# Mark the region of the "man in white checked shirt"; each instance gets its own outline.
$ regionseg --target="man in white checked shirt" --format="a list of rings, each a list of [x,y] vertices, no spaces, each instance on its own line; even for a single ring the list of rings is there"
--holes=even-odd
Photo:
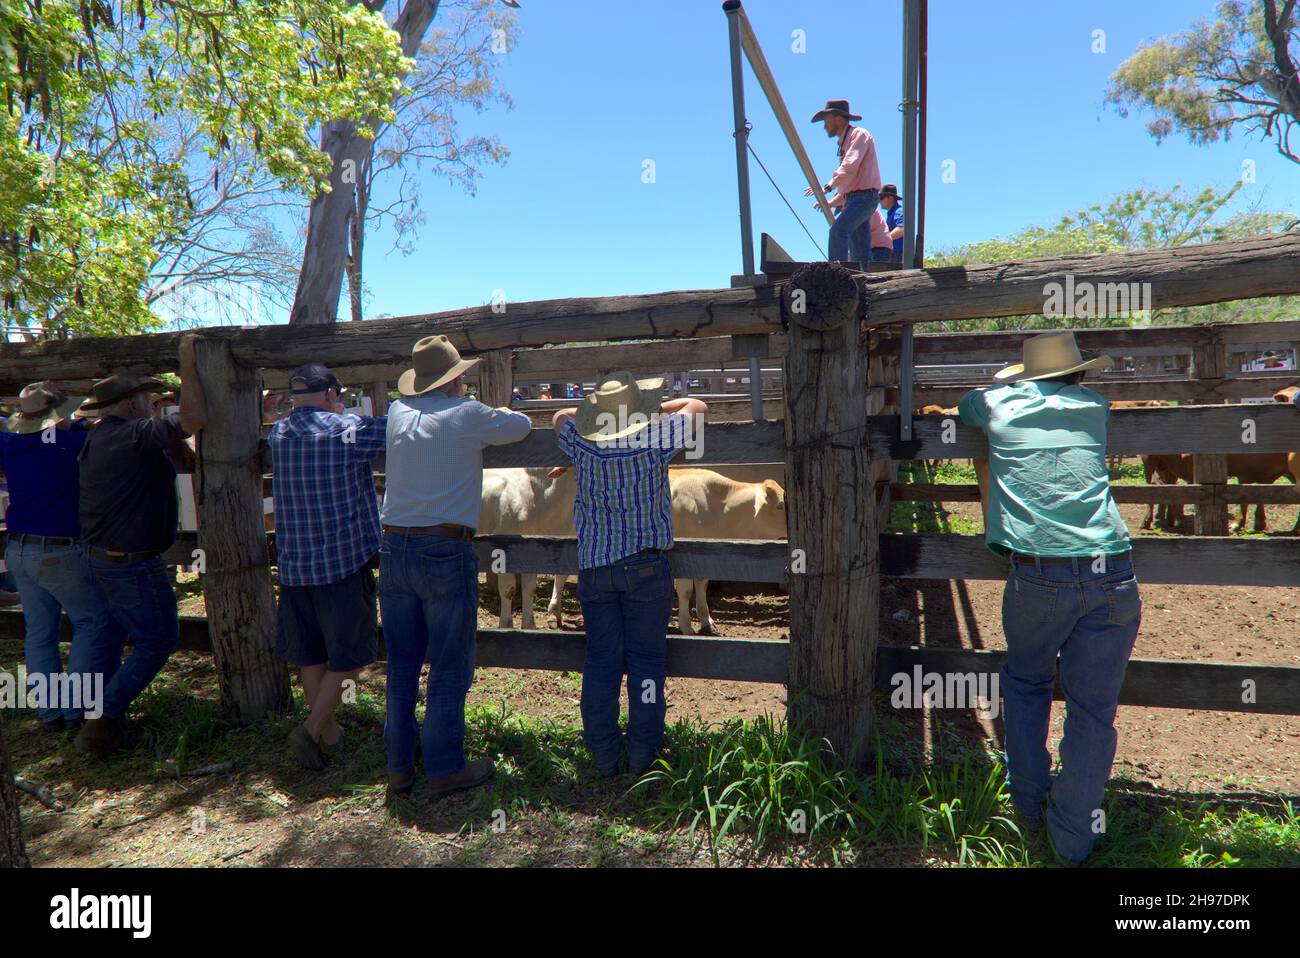
[[[485,783],[495,771],[490,758],[467,762],[464,752],[464,704],[474,671],[478,597],[478,562],[471,541],[481,508],[483,447],[523,440],[532,428],[527,415],[504,408],[494,409],[464,395],[463,375],[479,361],[463,359],[445,335],[421,339],[413,349],[413,367],[398,379],[400,397],[388,410],[379,597],[388,656],[386,724],[384,734],[390,791],[401,793],[413,788],[416,736],[421,742],[424,769],[432,798]],[[421,669],[426,659],[430,662],[424,728],[417,727],[414,713]]]
[[[627,750],[629,771],[638,776],[654,764],[664,730],[667,628],[674,591],[667,551],[674,544],[668,464],[680,451],[699,442],[691,437],[693,423],[702,424],[707,405],[690,397],[659,403],[663,379],[636,381],[628,372],[616,372],[607,377],[579,407],[561,410],[553,417],[560,449],[574,461],[577,492],[574,512],[579,551],[578,595],[583,611],[586,639],[581,706],[585,744],[602,776],[617,775],[625,746],[618,723],[620,686],[626,672],[629,703]]]

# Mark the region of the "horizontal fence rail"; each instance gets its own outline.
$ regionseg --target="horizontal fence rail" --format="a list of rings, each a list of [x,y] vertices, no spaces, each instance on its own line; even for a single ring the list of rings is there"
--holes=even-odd
[[[1120,504],[1221,505],[1257,504],[1268,505],[1300,504],[1300,487],[1291,485],[1238,484],[1123,485],[1111,484],[1111,496]],[[889,484],[891,498],[895,501],[926,502],[980,502],[979,486],[972,484],[948,484],[895,482]]]
[[[1300,667],[1136,659],[1129,661],[1119,701],[1125,706],[1211,710],[1259,714],[1300,715]],[[668,636],[667,673],[670,677],[781,684],[786,682],[788,642],[777,640]],[[585,657],[586,633],[542,630],[478,629],[476,667],[581,672]],[[895,676],[904,676],[915,685],[916,672],[966,677],[965,689],[979,689],[979,677],[996,675],[1006,658],[1000,651],[881,645],[878,650],[875,683],[877,691],[888,694],[896,689]],[[205,618],[182,616],[180,649],[210,653],[211,643]],[[0,638],[21,639],[23,626],[21,612],[0,609]],[[62,624],[64,640],[71,638],[71,627],[65,616]],[[380,628],[379,660],[386,659]],[[1053,696],[1059,701],[1064,697],[1058,682]]]
[[[1132,540],[1133,558],[1140,580],[1151,584],[1245,586],[1300,586],[1300,551],[1293,540],[1220,537],[1175,538],[1138,537]],[[904,579],[944,580],[957,579],[1003,580],[1008,572],[1007,561],[988,550],[983,536],[889,533],[880,535],[880,573]],[[783,541],[679,539],[668,553],[674,577],[775,584],[786,583],[792,546]],[[507,573],[577,574],[577,539],[521,536],[482,536],[474,540],[482,571],[488,571],[494,558],[503,555]],[[189,567],[198,540],[194,533],[184,533],[164,556],[168,563]]]

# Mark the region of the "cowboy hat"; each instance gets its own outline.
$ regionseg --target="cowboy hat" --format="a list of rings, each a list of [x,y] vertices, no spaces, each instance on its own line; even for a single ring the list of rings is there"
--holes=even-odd
[[[401,395],[410,397],[422,395],[447,384],[463,374],[479,362],[478,358],[462,359],[455,345],[444,335],[435,335],[421,339],[415,344],[412,354],[413,368],[404,372],[398,379],[398,390]]]
[[[1079,350],[1073,333],[1069,331],[1053,331],[1034,336],[1023,342],[1023,363],[1010,365],[993,375],[994,381],[1006,383],[1040,380],[1092,369],[1109,369],[1115,364],[1110,356],[1098,355],[1086,360]]]
[[[854,114],[850,111],[848,100],[828,100],[824,109],[817,112],[812,118],[812,122],[818,122],[828,115],[833,114],[843,115],[850,120],[861,120],[862,116]]]
[[[660,393],[664,380],[660,378],[637,380],[627,371],[618,371],[605,376],[596,389],[577,407],[575,427],[582,438],[594,441],[605,441],[623,438],[648,426],[660,409]]]
[[[167,383],[152,377],[143,377],[131,374],[115,374],[93,384],[90,390],[90,395],[81,405],[77,413],[91,412],[102,409],[139,392],[168,389]]]
[[[19,410],[5,422],[4,426],[10,432],[25,434],[40,432],[66,419],[77,409],[80,399],[70,399],[53,382],[43,381],[27,385],[19,395]]]

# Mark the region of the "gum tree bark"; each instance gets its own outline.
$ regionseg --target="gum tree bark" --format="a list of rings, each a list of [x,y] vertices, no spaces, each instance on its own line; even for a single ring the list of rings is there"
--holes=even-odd
[[[23,844],[21,818],[17,790],[13,782],[14,772],[3,736],[4,719],[0,719],[0,868],[31,867]]]

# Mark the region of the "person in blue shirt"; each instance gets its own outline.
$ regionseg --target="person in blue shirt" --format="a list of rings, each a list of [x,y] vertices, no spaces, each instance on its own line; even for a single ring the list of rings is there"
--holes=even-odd
[[[85,421],[71,418],[78,403],[49,381],[27,385],[20,394],[18,412],[6,421],[0,436],[0,466],[9,487],[10,500],[6,515],[5,563],[20,595],[25,627],[24,656],[30,694],[37,698],[37,714],[47,732],[80,727],[87,712],[96,713],[101,705],[96,700],[118,665],[115,655],[99,655],[95,647],[97,604],[95,587],[79,536],[78,502],[79,498],[78,456],[89,432]],[[66,611],[74,629],[65,673],[59,639],[61,613]]]
[[[901,263],[903,254],[904,220],[903,209],[896,184],[886,184],[881,188],[880,197],[880,209],[883,211],[892,241],[891,262]]]
[[[989,549],[1007,558],[1009,570],[1003,598],[1003,626],[1009,653],[1000,674],[1006,732],[1005,741],[1009,791],[1016,809],[1030,832],[1041,827],[1045,819],[1054,852],[1069,866],[1087,859],[1100,835],[1096,828],[1118,741],[1114,723],[1120,691],[1141,618],[1141,600],[1131,558],[1129,534],[1111,494],[1105,458],[1109,405],[1105,397],[1081,384],[1086,371],[1112,367],[1109,357],[1082,358],[1071,332],[1055,330],[1025,340],[1024,361],[996,373],[994,385],[969,392],[957,406],[963,423],[981,428],[988,437],[989,467],[986,538]],[[1059,773],[1053,781],[1047,743],[1058,658],[1066,709]]]

